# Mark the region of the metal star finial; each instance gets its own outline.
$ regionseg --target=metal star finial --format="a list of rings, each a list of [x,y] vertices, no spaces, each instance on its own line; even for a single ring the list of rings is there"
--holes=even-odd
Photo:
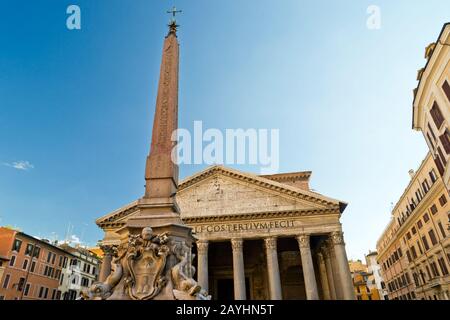
[[[172,9],[167,11],[168,14],[172,14],[172,17],[169,23],[169,34],[174,33],[172,34],[176,34],[177,28],[178,26],[176,22],[176,14],[178,13],[182,13],[182,10],[176,10],[178,9],[174,6]]]

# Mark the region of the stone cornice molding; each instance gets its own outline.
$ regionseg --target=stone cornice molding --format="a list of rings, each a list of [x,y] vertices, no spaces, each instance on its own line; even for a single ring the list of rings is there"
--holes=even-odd
[[[300,217],[304,216],[337,215],[341,213],[336,209],[331,208],[329,209],[310,209],[298,210],[276,211],[264,212],[248,213],[225,215],[206,216],[190,217],[182,217],[182,219],[186,224],[193,223],[221,222],[248,219],[280,218]],[[122,221],[117,221],[117,219],[122,218],[134,212],[131,208],[127,214],[121,214],[116,220],[113,216],[104,221],[97,222],[98,226],[102,228],[116,228],[124,226],[126,222]]]

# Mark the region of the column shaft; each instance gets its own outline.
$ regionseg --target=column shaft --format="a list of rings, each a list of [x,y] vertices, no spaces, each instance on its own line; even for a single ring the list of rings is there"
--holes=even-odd
[[[322,253],[318,253],[318,262],[320,277],[323,292],[323,296],[324,300],[331,300],[331,295],[329,286],[328,279],[324,257]]]
[[[343,300],[356,300],[350,271],[347,257],[345,249],[345,245],[342,232],[333,232],[331,235],[332,242],[334,246],[334,252],[336,257],[336,261],[338,269],[338,273],[342,290]]]
[[[234,292],[235,300],[246,300],[245,274],[243,254],[243,239],[233,239],[231,240],[233,255],[233,263],[234,285]]]
[[[265,248],[266,250],[267,264],[268,274],[270,294],[270,300],[281,300],[282,298],[281,282],[280,277],[278,258],[277,251],[277,238],[271,237],[264,239]]]
[[[317,300],[319,299],[313,263],[310,246],[310,235],[298,235],[297,238],[300,250],[301,256],[302,266],[305,283],[306,294],[308,300]]]
[[[335,285],[334,274],[332,265],[331,260],[331,256],[329,250],[329,248],[325,246],[323,249],[323,255],[325,263],[327,276],[328,284],[330,295],[330,299],[333,300],[338,300]]]
[[[205,290],[208,291],[209,289],[209,283],[208,260],[208,248],[209,244],[207,240],[201,240],[197,241],[197,258],[198,272],[197,277],[199,285]]]

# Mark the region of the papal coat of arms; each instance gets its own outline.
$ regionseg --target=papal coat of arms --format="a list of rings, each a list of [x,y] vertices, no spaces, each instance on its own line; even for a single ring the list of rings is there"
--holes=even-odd
[[[121,298],[126,298],[135,300],[147,300],[154,299],[164,291],[163,299],[208,300],[212,298],[198,284],[192,277],[195,270],[192,264],[189,247],[182,241],[175,242],[168,234],[154,235],[151,227],[145,227],[139,235],[130,235],[126,246],[118,247],[114,253],[115,257],[113,261],[113,271],[104,283],[96,283],[82,294],[85,299],[99,300]],[[168,259],[177,261],[168,266]],[[166,293],[171,290],[171,294]]]

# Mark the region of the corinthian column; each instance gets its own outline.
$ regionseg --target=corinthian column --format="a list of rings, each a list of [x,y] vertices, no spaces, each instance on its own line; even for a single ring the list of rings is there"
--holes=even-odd
[[[331,296],[328,282],[328,278],[326,270],[325,260],[323,254],[319,252],[317,255],[318,259],[319,272],[320,276],[321,283],[323,291],[323,296],[324,300],[330,300]]]
[[[331,233],[331,240],[334,248],[334,252],[336,257],[336,261],[338,269],[338,274],[340,281],[343,297],[344,300],[355,300],[355,296],[352,281],[351,274],[345,249],[345,245],[343,237],[343,232],[338,231]]]
[[[208,262],[208,246],[209,244],[207,240],[201,240],[197,241],[197,254],[198,270],[197,279],[198,277],[198,282],[201,286],[201,287],[207,291],[209,290],[209,285]]]
[[[112,258],[115,252],[115,247],[110,245],[101,245],[100,248],[103,252],[104,253],[103,257],[100,271],[99,276],[99,282],[104,282],[111,273],[111,268]]]
[[[272,237],[264,239],[264,245],[266,250],[267,264],[269,284],[270,294],[270,300],[281,300],[282,298],[281,284],[280,277],[278,260],[277,251],[277,240],[275,237]]]
[[[296,237],[299,245],[301,256],[302,266],[305,283],[306,294],[308,300],[319,300],[317,286],[312,258],[310,246],[310,239],[309,235],[300,235]]]
[[[322,248],[322,253],[324,260],[325,264],[328,283],[329,290],[330,294],[330,299],[333,300],[338,300],[335,285],[335,278],[334,280],[335,275],[333,271],[332,263],[331,260],[332,258],[329,249],[329,247],[325,246],[323,247]]]
[[[243,239],[231,239],[232,248],[233,254],[233,263],[234,285],[234,292],[235,300],[245,300],[246,298],[245,275],[243,255]]]

